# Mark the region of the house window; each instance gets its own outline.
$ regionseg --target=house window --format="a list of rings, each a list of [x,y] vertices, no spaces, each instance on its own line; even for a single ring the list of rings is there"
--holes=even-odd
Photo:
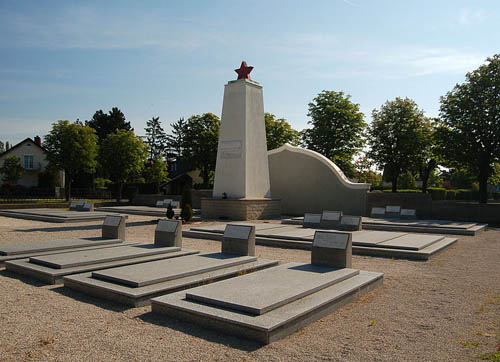
[[[24,168],[30,170],[34,168],[34,156],[32,155],[24,155]]]

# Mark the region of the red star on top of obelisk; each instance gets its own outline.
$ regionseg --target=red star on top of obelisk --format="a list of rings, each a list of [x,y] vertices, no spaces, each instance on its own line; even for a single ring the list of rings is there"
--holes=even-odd
[[[239,69],[235,69],[235,71],[238,75],[238,80],[241,79],[246,79],[251,80],[250,76],[250,72],[254,69],[253,68],[252,66],[247,66],[247,63],[244,61],[243,60]]]

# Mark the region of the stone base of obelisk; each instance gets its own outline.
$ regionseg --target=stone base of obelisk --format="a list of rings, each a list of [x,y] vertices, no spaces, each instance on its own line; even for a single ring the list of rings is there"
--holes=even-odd
[[[201,210],[202,218],[211,219],[245,220],[272,219],[279,219],[281,215],[281,199],[259,198],[225,199],[217,198],[201,198]]]

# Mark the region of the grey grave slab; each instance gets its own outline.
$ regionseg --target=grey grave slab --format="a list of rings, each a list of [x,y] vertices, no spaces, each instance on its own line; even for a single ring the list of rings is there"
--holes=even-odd
[[[407,235],[407,233],[397,232],[373,231],[360,231],[352,233],[352,242],[356,245],[360,245],[373,246],[386,241]]]
[[[377,244],[377,247],[392,248],[414,250],[420,250],[441,240],[445,237],[436,235],[407,234],[407,235],[396,238],[383,242]]]
[[[339,227],[340,230],[351,231],[358,231],[362,229],[362,217],[360,216],[343,215],[341,219],[341,221]]]
[[[306,229],[298,227],[290,227],[290,228],[278,230],[273,230],[265,234],[266,237],[276,238],[280,238],[294,240],[303,240],[312,241],[313,237],[316,230],[311,228]],[[261,235],[264,236],[264,234]]]
[[[198,288],[154,298],[151,302],[153,312],[179,319],[218,331],[267,344],[280,339],[331,313],[347,303],[355,300],[367,292],[381,285],[383,281],[383,274],[361,271],[357,275],[286,304],[261,315],[254,315],[231,309],[225,309],[217,305],[205,304],[190,300],[186,297],[186,293],[196,292]]]
[[[359,270],[349,269],[336,269],[308,264],[294,263],[288,263],[279,266],[201,287],[186,293],[186,298],[200,302],[232,309],[257,315],[261,315],[293,301],[359,274]]]
[[[324,228],[330,228],[332,229],[337,228],[340,224],[343,213],[342,211],[323,211],[320,223],[320,226]]]
[[[181,259],[163,260],[133,266],[129,266],[100,271],[93,272],[92,277],[98,279],[133,287],[140,287],[170,280],[183,278],[192,275],[199,274],[226,267],[240,265],[258,260],[256,257],[248,256],[237,256],[219,253],[206,253],[204,254],[186,256]]]
[[[104,249],[83,251],[69,253],[50,255],[32,257],[28,260],[33,263],[59,269],[69,268],[88,265],[98,263],[102,263],[135,258],[139,257],[173,252],[182,250],[178,247],[154,247],[154,245],[136,245],[134,246],[124,246]]]
[[[172,279],[165,281],[139,287],[134,287],[127,285],[120,284],[110,281],[93,278],[91,273],[86,273],[64,276],[64,286],[96,297],[110,300],[117,303],[134,306],[142,306],[150,304],[150,299],[157,296],[214,282],[219,280],[237,276],[243,273],[248,273],[278,265],[277,261],[258,258],[257,260],[241,264],[227,267],[223,265],[218,269],[213,270],[176,279]],[[147,262],[141,270],[146,269],[151,263]],[[168,270],[168,263],[166,263],[166,267],[161,270]],[[130,268],[135,268],[140,265],[134,265]]]
[[[97,270],[101,270],[116,267],[127,265],[143,263],[158,260],[181,257],[198,253],[196,250],[182,249],[177,251],[173,250],[167,250],[173,248],[157,248],[159,253],[145,255],[141,254],[131,258],[127,257],[109,259],[97,258],[92,262],[88,262],[69,267],[59,268],[48,265],[37,264],[29,261],[31,259],[21,259],[9,261],[5,263],[6,269],[16,273],[29,276],[49,284],[57,284],[63,282],[63,277],[69,275]],[[66,254],[72,256],[78,252],[67,252]],[[108,250],[114,247],[121,248],[121,246],[107,246]],[[133,244],[139,247],[143,245]],[[105,247],[101,247],[103,250]],[[50,261],[53,261],[51,257]]]
[[[115,239],[91,238],[70,238],[72,239],[50,240],[46,241],[12,244],[0,246],[0,255],[10,256],[17,255],[21,255],[29,253],[51,251],[55,251],[63,249],[79,248],[80,247],[113,244],[122,242],[121,240]]]

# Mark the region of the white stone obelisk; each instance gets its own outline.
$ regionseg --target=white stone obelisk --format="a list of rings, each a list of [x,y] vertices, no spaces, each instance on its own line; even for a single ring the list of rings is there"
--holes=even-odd
[[[271,196],[264,114],[262,85],[248,78],[228,82],[225,86],[220,133],[218,147],[215,177],[213,194],[213,198],[221,198],[226,194],[229,199],[252,198],[270,198]]]

